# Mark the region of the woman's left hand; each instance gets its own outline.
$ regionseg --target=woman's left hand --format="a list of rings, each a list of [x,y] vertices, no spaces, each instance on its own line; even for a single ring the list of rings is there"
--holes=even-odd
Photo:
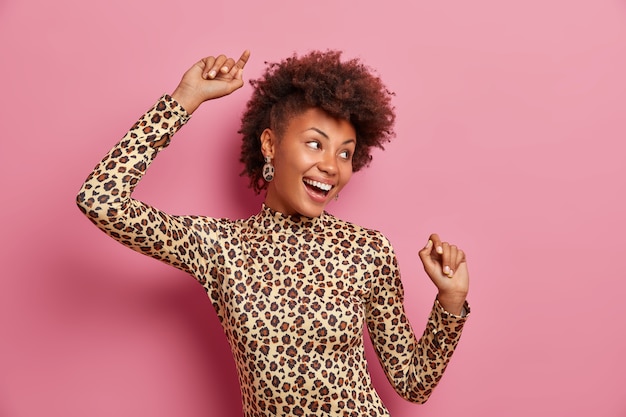
[[[426,272],[435,285],[439,289],[438,298],[439,302],[446,311],[457,315],[461,314],[469,288],[469,276],[465,253],[454,245],[442,241],[437,234],[432,234],[429,239],[427,244],[419,253],[420,258]]]

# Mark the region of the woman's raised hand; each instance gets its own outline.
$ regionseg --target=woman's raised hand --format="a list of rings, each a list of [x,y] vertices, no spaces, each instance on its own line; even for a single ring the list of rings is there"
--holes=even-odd
[[[439,290],[438,299],[443,308],[447,311],[454,314],[460,314],[462,310],[469,287],[469,276],[466,261],[465,253],[454,245],[442,241],[437,234],[432,234],[429,239],[427,244],[419,253],[420,258],[427,274]]]
[[[250,56],[250,52],[246,49],[237,61],[224,55],[206,57],[195,63],[190,69],[186,71],[177,87],[171,96],[190,114],[192,113],[205,101],[221,97],[229,94],[243,86],[243,70]]]

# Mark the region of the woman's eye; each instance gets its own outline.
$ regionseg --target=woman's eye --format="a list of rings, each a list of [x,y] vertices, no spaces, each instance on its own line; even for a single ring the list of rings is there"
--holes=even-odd
[[[319,149],[320,147],[320,143],[317,141],[309,141],[311,142],[307,142],[307,146],[313,149]]]
[[[350,152],[346,150],[347,151],[343,151],[340,153],[340,157],[347,160],[350,159],[351,154]]]

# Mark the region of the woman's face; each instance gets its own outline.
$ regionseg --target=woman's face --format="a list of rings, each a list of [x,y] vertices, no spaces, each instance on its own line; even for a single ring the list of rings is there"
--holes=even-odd
[[[275,177],[268,185],[265,203],[268,207],[287,215],[298,214],[308,217],[318,217],[326,206],[350,180],[352,173],[352,157],[356,144],[356,134],[354,128],[348,121],[332,117],[319,108],[311,108],[292,118],[289,122],[281,138],[276,137],[275,133],[269,129],[264,130],[261,138],[263,154],[271,157],[275,170]]]

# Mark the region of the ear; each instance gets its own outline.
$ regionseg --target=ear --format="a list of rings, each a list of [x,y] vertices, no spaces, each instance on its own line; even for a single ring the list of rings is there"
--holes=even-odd
[[[267,128],[262,132],[260,139],[261,143],[261,149],[264,157],[268,157],[273,158],[275,153],[276,139],[275,135],[271,129]]]

